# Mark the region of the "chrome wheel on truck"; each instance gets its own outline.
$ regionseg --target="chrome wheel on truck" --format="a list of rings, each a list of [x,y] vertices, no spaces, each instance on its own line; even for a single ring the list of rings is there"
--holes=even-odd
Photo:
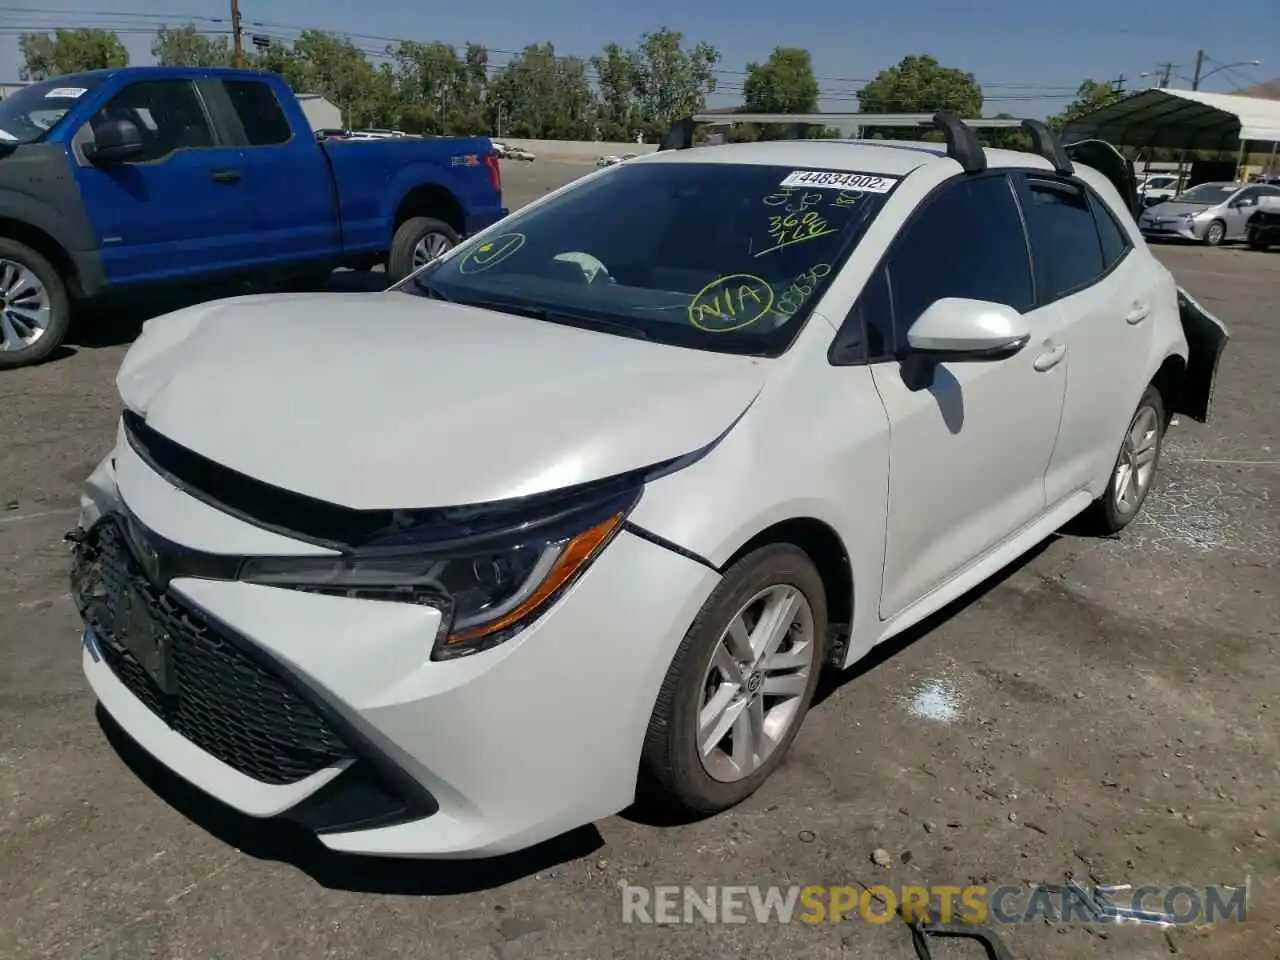
[[[69,323],[69,305],[65,287],[53,266],[35,251],[17,242],[0,238],[0,368],[12,368],[36,363],[48,356],[62,341]]]
[[[399,281],[457,244],[460,238],[457,232],[445,222],[431,217],[411,217],[400,224],[394,235],[387,264],[388,279],[393,283]]]

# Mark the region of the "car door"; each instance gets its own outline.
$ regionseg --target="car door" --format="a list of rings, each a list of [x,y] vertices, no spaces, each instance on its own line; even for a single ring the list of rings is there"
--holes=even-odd
[[[1155,325],[1152,316],[1160,275],[1148,257],[1136,250],[1131,237],[1096,192],[1078,180],[1037,173],[1014,177],[1027,224],[1040,303],[1056,305],[1061,312],[1061,339],[1071,360],[1059,436],[1045,478],[1047,503],[1050,508],[1105,475],[1115,461],[1120,437],[1145,384],[1146,366]]]
[[[1044,478],[1055,443],[1067,379],[1066,354],[1059,340],[1059,306],[1037,307],[1026,237],[1011,182],[1000,172],[950,180],[924,202],[900,232],[862,296],[881,299],[879,305],[857,304],[867,318],[869,350],[883,359],[869,364],[890,423],[889,497],[881,616],[887,619],[936,588],[1038,516],[1046,509]],[[930,304],[943,297],[963,297],[1004,304],[1026,315],[1034,331],[1032,341],[1014,356],[1001,360],[941,363],[926,386],[917,381],[905,339],[913,323]]]
[[[1260,187],[1247,187],[1235,194],[1222,208],[1221,215],[1226,229],[1224,239],[1240,239],[1245,236],[1247,221],[1257,209],[1257,201],[1261,191]]]
[[[261,79],[224,79],[201,84],[216,115],[224,117],[233,139],[242,149],[244,181],[254,214],[256,251],[263,259],[278,263],[323,261],[340,255],[341,241],[333,177],[320,145],[312,135],[297,135],[271,84]]]
[[[191,277],[245,265],[253,229],[253,213],[240,176],[241,152],[220,139],[193,82],[182,79],[133,81],[119,90],[76,136],[77,147],[92,141],[94,124],[106,119],[128,119],[137,125],[144,142],[144,152],[123,162],[94,165],[78,150],[75,176],[99,240],[107,281],[113,285]]]

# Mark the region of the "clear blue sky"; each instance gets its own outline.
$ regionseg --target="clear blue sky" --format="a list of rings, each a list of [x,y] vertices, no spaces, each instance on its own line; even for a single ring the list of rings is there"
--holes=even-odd
[[[803,3],[762,0],[655,0],[611,3],[606,0],[471,0],[463,3],[417,4],[384,0],[241,0],[245,30],[287,39],[306,27],[345,33],[371,52],[381,51],[387,38],[484,43],[495,51],[516,51],[530,42],[552,41],[559,53],[589,56],[611,39],[630,46],[644,31],[666,26],[682,31],[689,41],[706,40],[722,51],[720,90],[713,107],[737,102],[745,63],[765,59],[775,45],[802,46],[812,51],[826,110],[855,110],[854,92],[862,83],[907,54],[929,53],[945,64],[974,72],[985,90],[985,112],[1041,116],[1060,110],[1082,79],[1113,80],[1124,74],[1130,91],[1153,83],[1138,75],[1172,60],[1175,86],[1187,87],[1199,47],[1213,59],[1205,68],[1260,59],[1262,64],[1222,70],[1207,79],[1202,89],[1227,91],[1280,75],[1280,1],[1241,0],[1218,7],[1188,0],[1168,0],[1152,5],[1110,0],[988,0],[973,4],[952,0],[921,0],[864,5],[843,0],[809,0]],[[0,80],[16,79],[19,70],[18,31],[63,26],[118,27],[135,63],[150,63],[149,43],[158,23],[193,19],[201,29],[225,29],[228,3],[187,0],[126,0],[123,6],[101,0],[0,0]],[[508,55],[494,52],[494,62],[503,63]]]

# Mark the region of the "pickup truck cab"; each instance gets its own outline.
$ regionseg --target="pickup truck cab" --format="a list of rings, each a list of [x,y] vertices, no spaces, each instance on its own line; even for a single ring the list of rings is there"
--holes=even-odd
[[[499,165],[488,138],[409,138],[361,142],[318,141],[292,91],[278,75],[235,69],[138,67],[92,71],[33,84],[0,102],[0,369],[42,361],[63,340],[75,305],[92,298],[149,287],[261,275],[284,280],[319,278],[338,266],[369,268],[384,263],[392,281],[504,216]]]

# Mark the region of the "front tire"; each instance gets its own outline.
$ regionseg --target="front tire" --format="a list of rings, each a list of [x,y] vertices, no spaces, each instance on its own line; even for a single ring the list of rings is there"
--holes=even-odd
[[[1226,232],[1225,224],[1219,220],[1214,220],[1208,227],[1203,242],[1205,245],[1213,247],[1219,246],[1225,238]]]
[[[65,284],[52,264],[34,249],[12,240],[0,238],[0,369],[9,369],[36,364],[47,358],[63,341],[70,326],[70,302]]]
[[[388,259],[387,272],[392,283],[397,282],[438,256],[457,245],[460,239],[456,231],[446,223],[438,219],[427,217],[413,217],[401,224],[394,235]]]
[[[1090,506],[1085,518],[1087,526],[1097,533],[1107,535],[1118,533],[1136,518],[1154,482],[1168,420],[1161,395],[1155,387],[1149,385],[1130,421],[1104,494]]]
[[[756,550],[733,565],[709,597],[679,647],[660,690],[643,745],[641,775],[643,797],[678,813],[706,815],[726,810],[750,796],[782,762],[810,706],[826,653],[827,607],[822,579],[808,556],[794,545],[776,544]]]

